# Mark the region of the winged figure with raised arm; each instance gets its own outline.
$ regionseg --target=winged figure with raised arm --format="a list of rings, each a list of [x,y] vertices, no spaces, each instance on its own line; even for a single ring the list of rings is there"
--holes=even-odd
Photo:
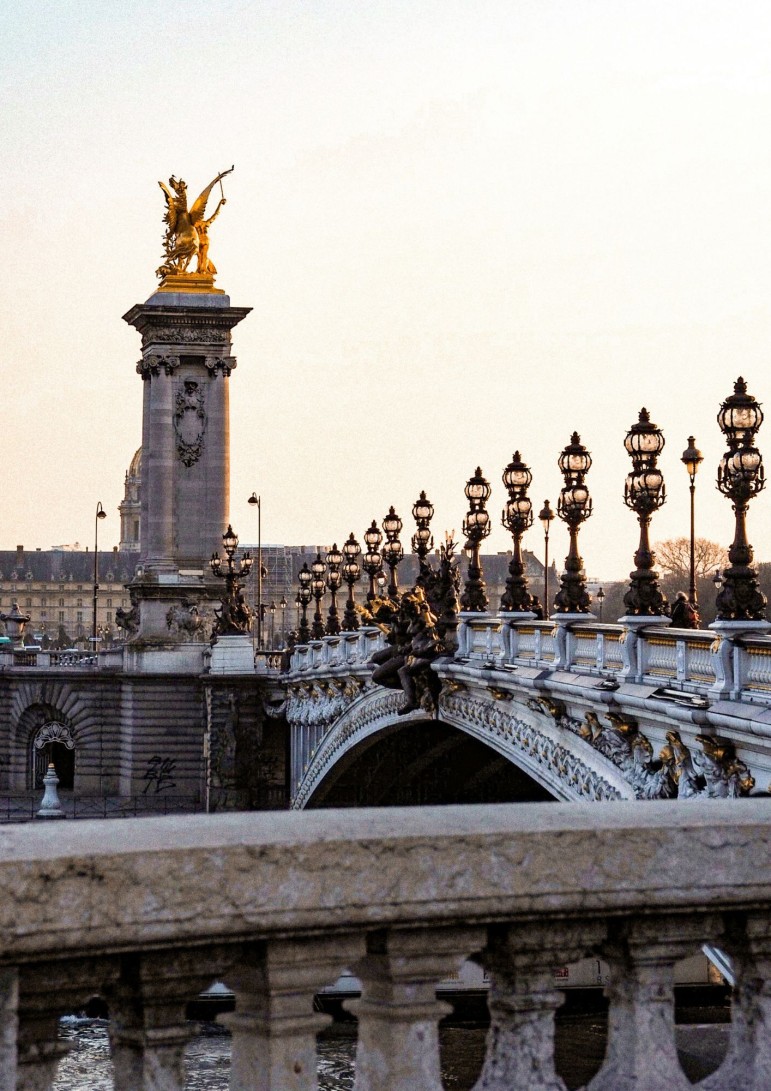
[[[167,207],[164,220],[167,226],[164,241],[165,261],[156,271],[159,278],[187,273],[191,261],[194,257],[198,258],[196,272],[200,274],[212,275],[217,271],[208,257],[208,228],[226,202],[223,194],[212,216],[206,219],[206,205],[212,188],[234,170],[232,165],[229,170],[219,173],[201,193],[189,210],[187,202],[187,186],[185,182],[172,176],[169,180],[169,186],[160,180],[159,185],[164,192]]]

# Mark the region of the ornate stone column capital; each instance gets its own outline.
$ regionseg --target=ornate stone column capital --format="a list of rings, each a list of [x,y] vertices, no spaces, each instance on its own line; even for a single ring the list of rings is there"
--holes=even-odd
[[[224,377],[228,377],[237,365],[236,357],[231,356],[227,357],[211,356],[205,356],[205,366],[209,374],[212,379],[216,378],[220,371]]]

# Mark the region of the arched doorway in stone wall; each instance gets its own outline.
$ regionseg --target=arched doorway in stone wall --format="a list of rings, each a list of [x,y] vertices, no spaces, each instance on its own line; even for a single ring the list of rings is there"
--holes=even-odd
[[[49,762],[53,762],[59,782],[59,788],[63,790],[72,790],[74,786],[75,758],[75,741],[69,727],[57,721],[48,721],[33,733],[30,749],[29,776],[30,788],[43,789],[43,779]]]

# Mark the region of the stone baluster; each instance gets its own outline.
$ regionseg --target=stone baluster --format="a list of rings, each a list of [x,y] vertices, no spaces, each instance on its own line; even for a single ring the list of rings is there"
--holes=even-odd
[[[355,1007],[359,1022],[354,1091],[443,1091],[439,1065],[438,1020],[449,1008],[436,999],[436,988],[440,981],[457,973],[462,963],[483,945],[486,937],[483,930],[457,929],[412,931],[393,929],[368,936],[366,956],[353,969],[362,982],[362,999]]]
[[[730,955],[736,978],[732,1010],[731,1038],[726,1058],[718,1069],[698,1085],[700,1091],[766,1091],[771,1085],[771,924],[766,913],[757,915],[727,914],[726,928],[719,945]]]
[[[272,941],[251,945],[245,949],[226,980],[236,995],[236,1012],[220,1018],[232,1031],[231,1091],[318,1091],[316,1033],[329,1020],[312,1009],[314,994],[337,979],[344,969],[360,958],[364,948],[364,938],[336,936],[321,938],[306,938]]]
[[[17,1085],[18,987],[18,971],[14,968],[2,968],[0,972],[0,1091],[16,1091]]]
[[[488,1001],[491,1020],[484,1066],[474,1091],[565,1091],[565,1084],[554,1068],[554,1015],[564,1000],[564,994],[554,987],[554,968],[582,957],[606,937],[604,925],[594,923],[542,924],[534,923],[491,929],[490,941],[479,959],[492,978]]]
[[[711,917],[673,917],[635,918],[618,925],[602,953],[610,964],[611,982],[606,992],[610,1000],[607,1047],[603,1068],[588,1085],[588,1091],[691,1091],[692,1085],[683,1072],[678,1059],[674,1034],[674,966],[678,960],[696,952],[707,935],[715,934],[720,925]]]
[[[56,1076],[60,1061],[72,1048],[71,1043],[59,1039],[59,1021],[61,1016],[78,1010],[89,997],[100,990],[100,984],[109,979],[114,963],[110,960],[56,960],[21,968],[18,977],[18,1027],[16,1057],[16,1082],[2,1082],[7,1078],[3,1062],[0,1078],[0,1089],[18,1091],[50,1091]],[[14,986],[12,977],[7,980],[3,1008],[7,1018],[0,1043],[0,1058],[4,1060],[2,1049],[10,1050],[14,1019],[12,1012]]]
[[[128,954],[120,959],[118,980],[107,991],[110,1016],[110,1044],[114,1070],[114,1091],[184,1091],[186,1076],[184,1052],[195,1031],[186,1019],[186,1004],[216,980],[217,974],[228,966],[225,956],[216,957],[216,948],[207,948],[206,952],[180,950],[166,953]]]

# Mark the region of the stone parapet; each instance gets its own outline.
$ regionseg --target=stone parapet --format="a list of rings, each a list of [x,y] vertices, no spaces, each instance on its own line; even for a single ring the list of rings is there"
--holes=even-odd
[[[771,967],[771,816],[765,802],[750,799],[739,807],[720,800],[673,809],[663,804],[545,805],[339,811],[130,820],[120,824],[5,828],[0,841],[0,944],[0,1089],[50,1088],[58,1063],[56,1017],[96,992],[105,997],[113,1016],[111,1034],[116,1091],[183,1091],[184,1003],[215,978],[230,984],[235,994],[232,1086],[267,1091],[312,1091],[316,1086],[314,993],[348,967],[362,981],[357,1069],[368,1091],[440,1091],[435,1027],[443,1009],[434,1000],[435,986],[470,956],[484,965],[490,977],[492,1028],[481,1086],[498,1091],[534,1091],[562,1086],[553,1068],[553,1017],[560,1000],[551,969],[591,953],[611,965],[609,1049],[593,1088],[687,1088],[673,1044],[673,965],[706,942],[726,952],[737,975],[733,1039],[722,1075],[710,1076],[710,1087],[761,1089],[768,1069],[768,1042],[761,1032]]]

